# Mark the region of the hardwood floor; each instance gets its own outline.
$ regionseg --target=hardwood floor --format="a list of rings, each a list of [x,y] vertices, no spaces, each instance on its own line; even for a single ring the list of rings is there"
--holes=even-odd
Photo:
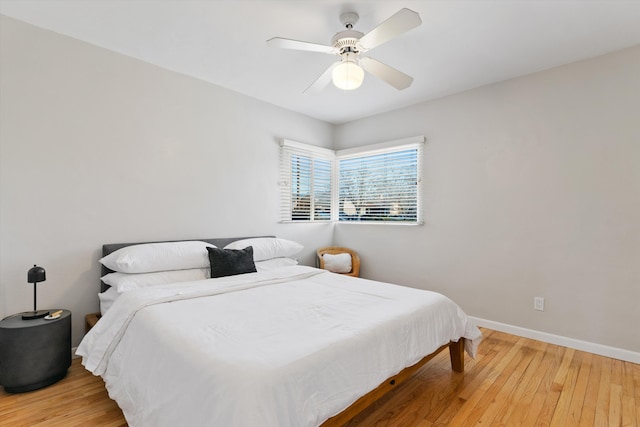
[[[408,427],[492,425],[539,426],[640,426],[640,365],[599,356],[494,331],[483,329],[484,339],[480,346],[478,357],[474,360],[467,357],[464,375],[451,372],[448,352],[441,353],[393,392],[384,397],[348,423],[347,427],[387,426]],[[109,399],[101,379],[88,374],[76,358],[66,378],[47,388],[23,394],[7,394],[0,387],[0,426],[66,426],[127,426],[122,414],[114,402]]]

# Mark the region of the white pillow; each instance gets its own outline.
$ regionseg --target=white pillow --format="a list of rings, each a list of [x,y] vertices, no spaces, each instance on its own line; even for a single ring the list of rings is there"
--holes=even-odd
[[[205,268],[210,266],[208,255],[206,247],[215,247],[209,243],[198,241],[183,241],[179,242],[170,242],[141,244],[124,247],[106,256],[98,261],[111,270],[126,273],[144,273],[174,270]]]
[[[190,281],[202,280],[210,278],[210,268],[203,268],[199,269],[193,269],[164,271],[148,273],[140,273],[134,274],[117,272],[108,274],[100,278],[104,283],[114,288],[120,293],[130,290],[157,285]]]
[[[275,258],[273,259],[255,262],[255,267],[258,272],[269,271],[282,267],[297,265],[298,261],[294,259],[290,258]]]
[[[341,253],[339,254],[324,254],[323,257],[324,265],[324,269],[328,270],[332,272],[341,273],[347,273],[351,272],[352,266],[352,256],[348,253]]]
[[[275,258],[292,258],[303,250],[304,246],[296,242],[279,238],[250,238],[252,239],[247,239],[235,241],[227,245],[224,249],[243,249],[249,246],[253,246],[254,262],[267,260]]]

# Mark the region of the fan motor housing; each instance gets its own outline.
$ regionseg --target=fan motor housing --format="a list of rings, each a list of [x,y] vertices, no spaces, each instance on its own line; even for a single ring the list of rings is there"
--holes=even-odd
[[[341,54],[349,52],[358,53],[359,51],[357,44],[358,41],[364,34],[358,31],[352,30],[345,30],[335,34],[332,39],[332,44],[339,52]]]

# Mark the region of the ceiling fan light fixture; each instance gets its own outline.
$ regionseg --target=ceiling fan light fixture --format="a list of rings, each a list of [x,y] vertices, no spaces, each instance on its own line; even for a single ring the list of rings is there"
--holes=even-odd
[[[367,56],[360,55],[420,25],[422,21],[418,13],[407,8],[403,8],[374,28],[365,34],[353,29],[359,18],[357,13],[353,12],[342,13],[340,20],[346,29],[337,33],[332,37],[330,45],[325,45],[278,37],[267,40],[269,46],[324,53],[341,56],[341,61],[332,63],[303,93],[316,93],[328,85],[331,79],[335,86],[342,90],[353,90],[360,87],[364,79],[365,70],[372,75],[399,90],[407,89],[413,83],[413,78],[394,68]]]
[[[361,86],[364,79],[364,70],[353,60],[347,56],[342,62],[333,69],[332,74],[332,79],[335,86],[340,89],[345,90],[353,90],[358,88]]]

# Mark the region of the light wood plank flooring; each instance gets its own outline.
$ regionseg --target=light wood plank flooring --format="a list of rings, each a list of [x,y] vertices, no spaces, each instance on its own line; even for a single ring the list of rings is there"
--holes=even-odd
[[[451,372],[448,352],[443,352],[422,368],[413,377],[359,415],[346,426],[352,427],[381,426],[407,427],[493,425],[538,426],[640,426],[640,365],[608,358],[489,330],[483,329],[484,338],[475,361],[467,357],[465,374]],[[101,379],[90,375],[75,358],[67,377],[53,386],[24,394],[7,394],[0,387],[0,426],[66,426],[127,426],[116,404],[108,398]]]

